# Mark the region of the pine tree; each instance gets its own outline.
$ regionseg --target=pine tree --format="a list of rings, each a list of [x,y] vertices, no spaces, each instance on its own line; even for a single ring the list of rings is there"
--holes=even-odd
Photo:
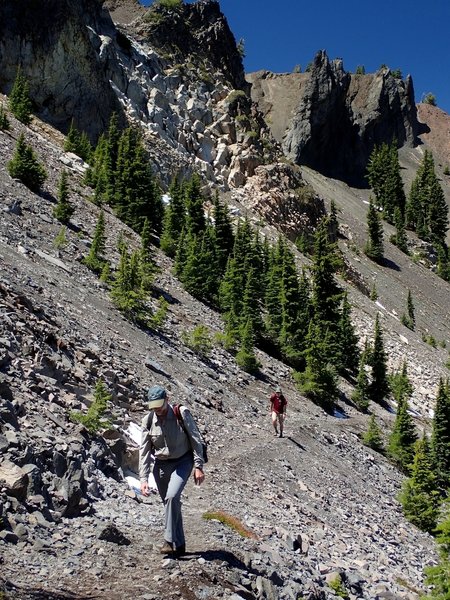
[[[398,404],[402,398],[405,398],[408,402],[412,395],[413,387],[409,379],[407,371],[407,364],[404,360],[401,370],[394,373],[389,377],[389,386],[395,399]]]
[[[423,239],[429,239],[435,243],[445,243],[446,232],[449,224],[448,209],[443,192],[435,172],[433,157],[431,151],[425,150],[423,160],[412,183],[406,211],[408,225],[416,231],[417,235]]]
[[[408,291],[407,304],[407,313],[402,316],[401,321],[405,326],[414,331],[415,327],[415,309],[410,289]]]
[[[387,375],[387,365],[381,326],[380,327],[379,317],[377,313],[375,324],[373,348],[370,353],[369,363],[371,367],[371,381],[369,385],[369,395],[372,401],[379,403],[383,403],[389,392],[389,385]]]
[[[251,374],[255,374],[259,370],[260,365],[254,352],[254,336],[250,319],[248,319],[242,331],[240,347],[235,357],[237,365],[245,371]]]
[[[127,249],[123,247],[121,255],[118,269],[115,280],[112,285],[111,294],[114,303],[117,307],[127,318],[137,322],[145,321],[145,307],[146,293],[142,286],[142,273],[140,261],[140,252],[136,250],[129,255]]]
[[[114,180],[115,186],[113,204],[118,217],[137,232],[141,233],[145,218],[148,218],[151,229],[159,234],[161,230],[163,215],[163,207],[160,190],[153,176],[146,151],[144,147],[140,133],[132,128],[128,128],[121,134],[117,154],[117,162]]]
[[[212,229],[210,226],[198,235],[191,235],[189,239],[189,243],[187,247],[185,262],[180,278],[186,290],[199,300],[215,304],[217,300],[216,296],[219,284],[217,262]]]
[[[351,321],[351,307],[349,302],[347,293],[345,293],[343,299],[341,311],[341,315],[338,326],[338,334],[340,358],[340,370],[354,375],[358,369],[360,354],[358,346],[358,336],[356,335],[354,327]]]
[[[9,96],[9,107],[13,115],[24,124],[28,126],[31,122],[32,116],[32,104],[30,98],[28,82],[24,76],[20,67],[17,70],[16,78]]]
[[[377,452],[382,453],[384,452],[384,448],[383,439],[382,435],[381,430],[376,421],[375,415],[372,414],[369,419],[368,428],[364,435],[362,439],[364,444]]]
[[[436,479],[433,469],[429,445],[425,435],[416,445],[410,478],[406,480],[399,497],[406,518],[412,523],[424,531],[431,533],[434,531],[437,523],[439,506],[439,495],[436,488]]]
[[[411,416],[408,411],[408,402],[406,398],[402,396],[399,401],[397,408],[397,412],[393,430],[389,438],[388,451],[389,455],[405,474],[409,474],[413,462],[415,450],[415,444],[417,440],[417,434],[415,426]]]
[[[220,201],[217,193],[214,200],[213,214],[214,220],[214,227],[216,247],[216,252],[218,259],[218,267],[221,274],[225,272],[228,258],[232,251],[234,243],[234,235],[228,210]]]
[[[10,124],[4,107],[3,104],[0,104],[0,131],[8,131],[10,127]]]
[[[67,172],[63,170],[60,177],[57,196],[58,202],[53,211],[53,216],[63,224],[69,224],[70,219],[74,212],[74,208],[69,201],[69,194],[68,177]]]
[[[150,226],[146,217],[141,235],[140,261],[141,269],[142,288],[146,291],[149,291],[152,287],[155,275],[157,269],[152,252],[152,248],[150,240],[151,238]]]
[[[13,158],[7,164],[8,171],[11,177],[18,179],[32,191],[37,193],[47,178],[47,173],[45,169],[38,159],[31,146],[27,145],[25,140],[23,132],[18,138]]]
[[[108,428],[111,424],[109,420],[103,418],[107,408],[108,402],[111,402],[111,397],[102,379],[98,379],[95,388],[93,401],[86,414],[75,412],[70,413],[71,419],[80,423],[92,434],[96,434],[101,429]]]
[[[367,216],[367,222],[369,238],[365,248],[365,254],[372,260],[378,263],[381,263],[383,259],[383,229],[380,217],[379,218],[378,212],[373,203],[372,199],[370,199],[369,208]]]
[[[433,459],[438,485],[443,492],[448,494],[450,491],[450,384],[448,379],[444,381],[441,377],[439,384],[433,421],[431,444]]]
[[[356,385],[355,389],[352,395],[352,400],[360,411],[366,412],[370,404],[369,385],[369,378],[366,370],[367,358],[367,352],[362,352],[360,359]]]
[[[409,253],[407,242],[407,238],[405,228],[405,220],[403,216],[399,207],[396,207],[394,213],[394,223],[396,230],[396,234],[393,236],[392,241],[400,250],[406,254],[410,254]]]
[[[369,183],[373,190],[378,205],[382,207],[384,216],[386,220],[392,223],[396,207],[403,215],[405,208],[405,196],[398,158],[397,142],[394,140],[390,145],[384,143],[380,147],[376,146],[372,152],[367,169]]]
[[[188,232],[193,235],[196,235],[204,231],[206,227],[206,221],[204,211],[204,199],[201,190],[201,180],[198,174],[194,173],[190,180],[185,187],[185,202],[187,213],[187,217],[186,221]]]
[[[332,364],[328,360],[330,337],[319,325],[311,321],[309,328],[307,339],[307,348],[305,352],[306,364],[305,372],[294,372],[294,377],[299,386],[300,391],[318,405],[328,412],[332,413],[334,409],[334,403],[338,396],[337,379],[335,370]]]
[[[88,162],[92,153],[92,147],[86,132],[80,133],[75,126],[73,118],[64,144],[64,150],[67,152],[71,152],[82,158],[86,162]]]
[[[438,525],[436,529],[437,534],[436,538],[439,545],[439,550],[440,560],[438,564],[434,566],[425,568],[425,583],[431,587],[431,592],[423,599],[438,600],[449,600],[450,596],[450,507],[450,503],[447,502],[446,508],[443,519]]]
[[[178,180],[174,178],[169,188],[170,203],[165,212],[163,223],[162,233],[160,241],[160,247],[169,257],[175,257],[179,239],[186,223],[186,211],[183,187],[179,184]]]
[[[105,249],[105,223],[104,212],[100,211],[96,225],[92,242],[88,256],[83,261],[91,270],[98,274],[102,272],[104,265],[106,261],[103,257]]]
[[[241,317],[240,317],[242,333],[247,326],[247,323],[250,322],[251,330],[253,334],[255,342],[259,339],[262,333],[263,327],[259,294],[259,289],[260,287],[258,274],[254,268],[251,266],[247,274],[243,296]]]

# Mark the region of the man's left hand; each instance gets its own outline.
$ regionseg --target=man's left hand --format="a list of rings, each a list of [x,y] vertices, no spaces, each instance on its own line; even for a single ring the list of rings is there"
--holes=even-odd
[[[194,480],[197,486],[198,485],[202,485],[200,484],[204,482],[205,476],[202,470],[198,468],[195,468],[194,473]]]

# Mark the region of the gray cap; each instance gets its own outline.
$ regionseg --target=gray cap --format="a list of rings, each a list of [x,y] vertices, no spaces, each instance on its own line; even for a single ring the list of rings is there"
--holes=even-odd
[[[275,392],[277,393],[281,393],[282,391],[280,386],[277,386]]]
[[[167,393],[164,387],[157,385],[150,387],[147,393],[147,397],[149,404],[149,409],[154,409],[163,406],[164,402],[167,397]]]

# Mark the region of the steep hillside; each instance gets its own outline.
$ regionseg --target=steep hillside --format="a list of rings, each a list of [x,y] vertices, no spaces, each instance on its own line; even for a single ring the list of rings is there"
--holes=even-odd
[[[215,332],[223,327],[218,315],[191,299],[171,275],[171,261],[157,254],[161,270],[156,285],[170,301],[169,317],[162,333],[137,329],[113,308],[106,289],[79,261],[86,252],[98,213],[75,168],[71,168],[70,183],[76,211],[67,234],[67,246],[56,251],[52,244],[61,226],[51,217],[56,181],[63,165],[71,166],[70,159],[37,122],[26,133],[28,141],[38,149],[52,174],[44,195],[36,196],[3,171],[22,126],[13,121],[12,132],[1,134],[1,294],[2,392],[1,476],[5,481],[1,497],[4,528],[1,532],[3,589],[14,591],[12,598],[63,597],[70,590],[79,598],[191,598],[203,593],[212,598],[260,598],[333,597],[324,582],[337,572],[344,573],[353,597],[376,598],[392,592],[398,597],[416,598],[415,589],[421,589],[422,567],[434,557],[432,541],[405,521],[395,497],[402,479],[394,467],[362,445],[357,436],[366,428],[366,418],[344,400],[339,407],[345,419],[328,416],[297,393],[288,368],[260,352],[262,378],[254,378],[239,370],[231,356],[216,347],[208,361],[202,361],[181,343],[181,333],[202,322]],[[185,516],[190,554],[182,562],[160,561],[155,551],[161,535],[161,509],[155,496],[142,503],[122,478],[122,469],[136,468],[135,450],[125,431],[139,421],[146,407],[142,400],[144,387],[156,381],[166,384],[174,398],[192,407],[210,443],[211,461],[207,469],[207,483],[200,489],[187,487]],[[418,332],[406,334],[394,311],[400,312],[406,288],[396,270],[379,270],[355,254],[360,270],[377,279],[381,308],[353,289],[352,298],[361,335],[371,335],[374,313],[380,310],[392,367],[406,355],[411,361],[417,411],[426,414],[446,352],[420,342],[420,331],[427,323],[427,306],[420,307]],[[94,439],[68,420],[68,413],[90,403],[96,378],[103,377],[114,396],[110,414],[117,429]],[[290,402],[285,440],[272,438],[266,399],[276,383],[280,381]],[[240,519],[257,537],[245,541],[221,524],[200,518],[206,510],[222,510]],[[132,247],[138,239],[108,212],[108,253],[114,260],[120,230]],[[410,265],[421,273],[414,290],[421,305],[430,285],[445,292],[444,284],[420,266]],[[351,190],[311,172],[306,173],[325,193],[327,185],[338,190],[343,204],[360,201]],[[373,406],[387,430],[394,415]],[[273,238],[277,233],[269,226],[263,232]],[[118,530],[131,544],[124,544]],[[434,315],[442,308],[436,303]]]

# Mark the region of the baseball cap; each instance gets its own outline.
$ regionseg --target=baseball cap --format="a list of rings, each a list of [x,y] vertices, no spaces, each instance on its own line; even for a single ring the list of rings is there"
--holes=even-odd
[[[150,387],[147,393],[147,398],[149,403],[148,407],[151,409],[159,408],[163,405],[165,400],[167,396],[167,393],[164,387],[157,385]]]

